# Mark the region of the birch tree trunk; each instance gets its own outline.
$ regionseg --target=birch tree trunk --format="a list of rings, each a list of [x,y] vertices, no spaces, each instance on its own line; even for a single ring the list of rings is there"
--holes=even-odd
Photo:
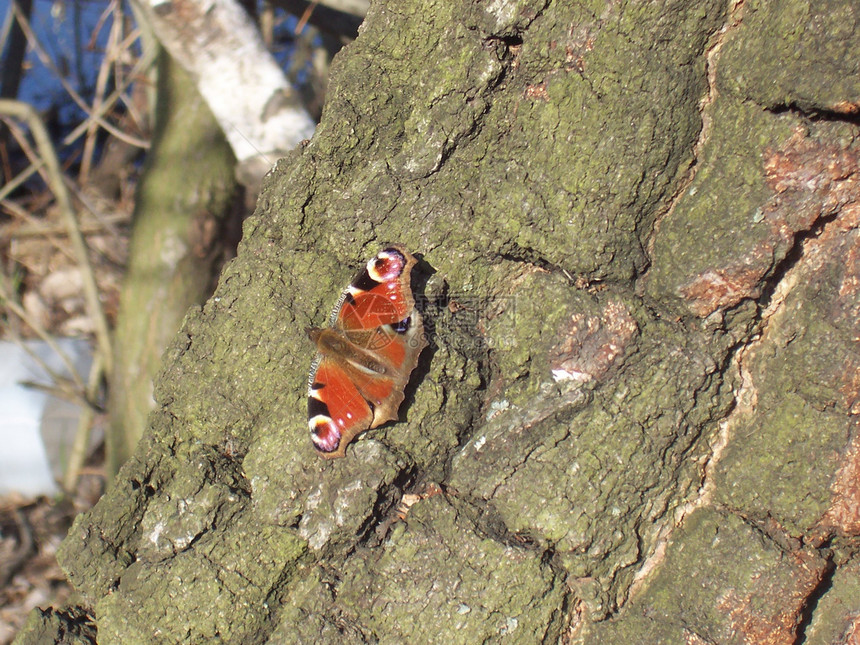
[[[255,193],[262,177],[280,157],[313,134],[315,124],[271,54],[266,49],[257,29],[246,12],[236,0],[135,0],[161,43],[171,55],[190,75],[223,131],[237,160],[237,177]]]
[[[169,352],[150,432],[101,503],[78,519],[60,550],[60,562],[82,596],[79,606],[33,615],[20,643],[63,628],[104,642],[359,643],[850,643],[860,631],[858,472],[860,468],[860,298],[860,149],[858,143],[860,16],[852,0],[604,2],[410,0],[372,6],[358,40],[336,61],[326,112],[311,143],[280,162],[269,178],[237,260],[228,267],[213,298],[185,323]],[[369,432],[339,461],[315,456],[305,428],[305,375],[313,353],[303,329],[321,323],[357,266],[389,241],[423,254],[414,279],[433,344],[421,359],[398,422]]]

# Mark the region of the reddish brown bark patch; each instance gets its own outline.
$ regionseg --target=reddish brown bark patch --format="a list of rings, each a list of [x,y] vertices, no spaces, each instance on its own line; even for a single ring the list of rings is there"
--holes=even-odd
[[[638,331],[638,326],[625,306],[621,302],[609,301],[598,315],[575,313],[565,323],[558,336],[562,340],[550,350],[550,367],[555,381],[571,380],[585,382],[602,378],[609,369],[624,352],[631,340]]]
[[[544,102],[548,102],[549,98],[547,90],[547,83],[545,80],[544,82],[526,86],[524,93],[525,98],[536,100],[540,100]]]
[[[689,301],[689,307],[697,316],[704,317],[717,310],[734,306],[746,298],[756,298],[761,295],[765,280],[793,247],[799,234],[810,231],[825,218],[855,220],[860,198],[860,161],[856,150],[823,144],[798,134],[787,143],[784,149],[767,154],[764,165],[765,181],[774,194],[762,208],[759,217],[770,225],[767,235],[746,253],[732,259],[724,265],[704,271],[679,289],[681,295]],[[858,282],[852,282],[853,287],[855,295]]]
[[[746,298],[757,298],[761,293],[761,279],[766,271],[762,255],[751,255],[745,259],[752,265],[747,267],[738,265],[705,271],[692,281],[680,289],[682,295],[690,301],[690,308],[698,317],[705,317],[719,309],[724,309],[735,305]]]
[[[854,620],[846,635],[845,641],[846,645],[860,645],[860,615],[854,619]]]
[[[831,110],[843,114],[852,115],[860,113],[860,103],[848,101],[841,101],[829,107]]]
[[[742,595],[730,588],[720,599],[717,607],[726,613],[732,627],[732,631],[740,635],[742,642],[757,645],[790,645],[796,642],[797,628],[801,621],[802,614],[810,596],[822,581],[826,569],[822,560],[802,552],[795,552],[792,556],[795,560],[794,574],[791,586],[781,585],[778,602],[761,603],[762,598],[774,598],[774,589],[769,588],[768,580],[760,578],[760,588]]]
[[[822,522],[822,526],[830,528],[843,535],[852,536],[860,536],[860,432],[854,436],[845,453],[844,459],[831,488],[832,494],[832,504]]]

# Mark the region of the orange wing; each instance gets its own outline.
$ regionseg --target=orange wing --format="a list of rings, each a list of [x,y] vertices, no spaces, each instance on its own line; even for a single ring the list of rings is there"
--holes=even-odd
[[[339,457],[344,456],[346,446],[355,436],[369,427],[373,418],[371,408],[359,392],[344,370],[336,361],[323,357],[313,373],[308,392],[308,422],[312,440],[316,448],[327,457]]]
[[[316,344],[319,354],[311,371],[308,393],[309,426],[315,447],[326,458],[343,457],[347,444],[359,433],[397,418],[398,409],[404,398],[403,391],[423,349],[427,345],[420,314],[416,311],[410,284],[410,273],[417,260],[400,246],[391,246],[378,253],[353,280],[344,292],[330,319],[331,328],[310,330],[309,335]]]
[[[418,261],[401,247],[393,246],[385,249],[370,260],[362,271],[358,273],[344,293],[332,316],[332,325],[345,331],[362,330],[371,330],[387,324],[396,324],[409,316],[415,306],[411,290],[410,279],[411,269]]]

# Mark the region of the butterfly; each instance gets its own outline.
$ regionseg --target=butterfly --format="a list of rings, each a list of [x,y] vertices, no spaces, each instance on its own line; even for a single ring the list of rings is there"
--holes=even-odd
[[[308,383],[308,423],[313,443],[320,455],[326,458],[344,457],[347,445],[361,432],[398,418],[398,409],[404,398],[404,390],[421,352],[427,345],[421,316],[416,309],[410,283],[411,270],[418,260],[400,245],[392,245],[377,253],[355,277],[342,294],[330,317],[328,328],[310,328],[307,333],[319,352],[312,363]]]

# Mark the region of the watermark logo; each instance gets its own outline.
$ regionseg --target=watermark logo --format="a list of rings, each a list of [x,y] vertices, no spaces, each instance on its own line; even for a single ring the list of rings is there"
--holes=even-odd
[[[416,298],[417,307],[425,313],[424,319],[425,335],[432,346],[447,345],[457,346],[462,349],[481,350],[506,349],[515,346],[516,342],[514,327],[517,315],[517,306],[516,297],[512,296],[496,298],[471,294],[450,294],[440,298]]]

